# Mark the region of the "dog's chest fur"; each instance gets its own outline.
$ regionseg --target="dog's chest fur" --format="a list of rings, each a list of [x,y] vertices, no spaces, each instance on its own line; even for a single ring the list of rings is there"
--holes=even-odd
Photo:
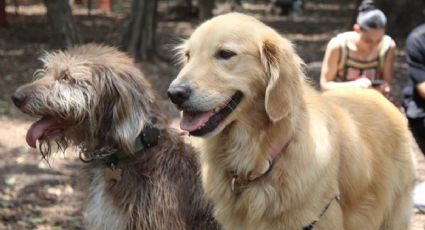
[[[122,170],[122,180],[117,182],[105,180],[103,172],[106,166],[102,162],[89,164],[88,174],[90,179],[88,193],[88,198],[85,216],[88,224],[88,229],[108,229],[119,230],[123,229],[146,230],[156,229],[161,230],[181,230],[194,229],[217,230],[218,226],[212,216],[212,206],[205,198],[202,191],[195,154],[191,148],[187,148],[182,142],[178,141],[174,148],[170,148],[171,144],[163,144],[153,148],[133,158],[120,161],[117,166]]]
[[[103,170],[99,168],[92,170],[93,175],[93,179],[90,185],[89,190],[89,197],[86,209],[85,218],[88,222],[88,229],[125,229],[125,223],[127,223],[127,218],[122,211],[113,205],[111,198],[107,196],[106,191],[106,182],[103,175]]]
[[[224,139],[205,142],[205,148],[203,152],[203,168],[204,186],[207,193],[215,203],[215,216],[228,229],[236,230],[281,229],[300,229],[315,220],[326,205],[337,192],[337,188],[328,186],[328,180],[336,180],[336,176],[328,179],[322,184],[318,185],[316,173],[320,174],[327,170],[335,170],[334,168],[328,169],[313,160],[314,157],[303,157],[298,153],[307,148],[304,144],[308,141],[303,138],[303,144],[299,144],[294,137],[290,146],[273,163],[271,171],[256,180],[238,188],[236,185],[233,191],[231,187],[232,176],[228,173],[236,167],[227,168],[222,166],[224,161],[219,155],[227,156],[226,161],[247,168],[252,167],[252,163],[259,159],[265,161],[259,155],[268,156],[267,148],[261,145],[260,136],[255,139],[255,135],[240,135],[244,132],[238,132],[238,138],[226,138],[234,141],[230,143]],[[322,155],[329,155],[326,148],[313,147],[306,152],[318,151]],[[333,205],[329,212],[333,211],[337,206]],[[329,158],[322,160],[328,162]],[[298,177],[293,175],[303,175]],[[321,222],[325,222],[324,218]],[[229,156],[234,156],[234,159]]]

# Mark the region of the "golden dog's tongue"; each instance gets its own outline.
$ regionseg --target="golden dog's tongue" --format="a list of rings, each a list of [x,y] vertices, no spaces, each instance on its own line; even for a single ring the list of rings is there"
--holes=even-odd
[[[36,148],[36,141],[40,139],[46,132],[63,127],[63,126],[60,121],[51,117],[43,117],[43,118],[32,124],[26,135],[26,140],[29,146],[33,148]]]
[[[209,119],[214,113],[212,111],[204,112],[188,112],[184,111],[182,115],[182,118],[180,124],[180,128],[183,130],[190,132],[201,128]]]

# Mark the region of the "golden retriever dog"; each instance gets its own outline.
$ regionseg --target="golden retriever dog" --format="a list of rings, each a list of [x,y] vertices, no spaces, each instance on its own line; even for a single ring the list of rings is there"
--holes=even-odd
[[[40,118],[28,130],[26,138],[28,144],[34,148],[38,145],[44,158],[48,158],[58,146],[63,150],[70,146],[78,146],[81,160],[86,163],[85,170],[81,172],[82,179],[86,179],[88,184],[86,189],[87,197],[85,216],[86,228],[90,230],[215,230],[219,228],[212,214],[212,204],[205,198],[201,184],[198,157],[193,148],[185,143],[179,132],[169,126],[167,116],[160,111],[156,94],[133,61],[125,54],[112,47],[89,44],[62,51],[48,52],[41,59],[45,66],[36,72],[37,79],[18,88],[12,95],[12,100],[21,111],[32,116]]]
[[[302,67],[302,60],[297,56],[291,43],[269,27],[252,17],[237,13],[231,13],[216,17],[202,24],[178,49],[183,66],[177,77],[171,84],[168,91],[170,99],[182,112],[180,127],[194,136],[202,136],[201,157],[203,188],[213,201],[215,217],[228,230],[265,230],[278,229],[299,230],[318,229],[327,230],[403,230],[408,228],[411,211],[411,196],[415,175],[414,164],[406,120],[398,110],[382,96],[373,90],[351,90],[331,91],[321,95],[306,82]]]

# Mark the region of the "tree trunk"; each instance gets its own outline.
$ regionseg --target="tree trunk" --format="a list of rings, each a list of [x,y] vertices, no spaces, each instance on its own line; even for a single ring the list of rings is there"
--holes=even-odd
[[[0,26],[4,26],[7,25],[6,13],[5,8],[6,8],[6,4],[5,0],[0,0]]]
[[[193,5],[192,0],[174,0],[175,4],[175,6],[180,6],[186,8],[188,13],[190,13],[192,9]]]
[[[231,10],[234,11],[242,11],[243,9],[241,0],[232,0],[231,3]]]
[[[193,15],[194,11],[193,4],[192,0],[185,0],[185,4],[187,8],[187,14],[189,18]]]
[[[57,44],[62,48],[69,47],[81,43],[81,41],[72,13],[68,0],[43,0],[47,8],[47,12],[48,20],[54,32],[53,38],[56,45]]]
[[[199,14],[199,20],[202,22],[206,20],[207,20],[213,16],[214,2],[216,1],[212,0],[198,0]]]
[[[188,8],[190,13],[192,11],[193,5],[192,0],[184,0],[186,1],[186,5]]]
[[[350,21],[349,25],[347,25],[348,30],[352,30],[353,28],[353,26],[356,22],[358,14],[358,9],[363,0],[355,0],[355,7],[351,17],[351,21]]]
[[[398,1],[390,0],[375,0],[376,6],[384,12],[388,19],[387,26],[387,32],[390,36],[401,38],[405,38],[412,29],[416,26],[420,24],[425,22],[425,16],[423,12],[425,8],[425,0],[396,0]]]
[[[130,54],[130,55],[137,60],[143,60],[141,61],[150,60],[155,54],[155,43],[157,20],[157,0],[133,0],[132,10],[128,24],[123,36],[122,43],[122,49]]]
[[[196,11],[194,7],[193,8],[193,4],[192,0],[173,0],[174,3],[171,8],[168,8],[168,16],[174,20],[189,20],[195,17],[197,18]]]

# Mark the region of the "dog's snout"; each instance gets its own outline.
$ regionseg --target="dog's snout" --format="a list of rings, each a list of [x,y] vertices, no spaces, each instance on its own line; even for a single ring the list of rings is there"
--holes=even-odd
[[[188,100],[190,96],[192,91],[190,85],[183,83],[184,84],[172,85],[170,86],[168,90],[168,96],[173,103],[177,105],[181,105],[183,103],[187,100]]]
[[[23,92],[19,90],[16,90],[12,93],[11,98],[13,102],[17,107],[21,107],[25,102],[27,98],[27,95]]]

